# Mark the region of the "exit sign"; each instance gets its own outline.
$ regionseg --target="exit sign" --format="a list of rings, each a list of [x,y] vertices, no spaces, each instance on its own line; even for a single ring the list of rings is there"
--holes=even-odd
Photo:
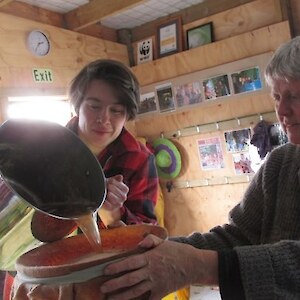
[[[33,70],[32,68],[32,73],[34,82],[39,83],[52,83],[53,81],[53,73],[51,69],[35,68]]]

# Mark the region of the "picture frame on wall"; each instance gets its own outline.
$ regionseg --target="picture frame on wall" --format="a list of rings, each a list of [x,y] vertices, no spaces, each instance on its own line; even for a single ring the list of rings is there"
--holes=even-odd
[[[153,60],[153,43],[152,38],[148,38],[150,39],[143,40],[138,42],[137,45],[137,64],[140,64],[148,62]]]
[[[251,129],[249,128],[245,128],[241,129],[228,131],[225,131],[224,134],[225,141],[227,152],[233,152],[231,153],[238,152],[249,151],[250,142],[251,138]]]
[[[251,157],[249,152],[242,152],[240,153],[236,153],[232,154],[233,162],[236,175],[246,174],[250,174],[255,172],[254,171],[252,168],[252,164]]]
[[[158,25],[156,31],[156,45],[157,57],[159,58],[163,57],[180,52],[181,50],[182,52],[182,22],[180,17],[178,17]]]
[[[220,137],[212,137],[210,138],[197,140],[197,144],[199,155],[200,162],[202,171],[203,170],[212,170],[221,169],[225,168],[225,166],[222,149]]]
[[[258,66],[246,69],[231,74],[232,83],[233,83],[234,94],[238,94],[243,93],[250,92],[262,89],[262,83],[260,70]]]
[[[156,91],[158,102],[160,112],[167,112],[175,110],[175,103],[172,90],[172,84],[170,83],[166,83],[155,87]]]
[[[140,96],[140,100],[138,106],[138,114],[143,114],[157,111],[157,106],[154,92],[148,92],[150,93],[141,94]]]
[[[178,108],[182,107],[201,103],[203,100],[201,89],[201,85],[199,81],[192,81],[194,82],[190,82],[182,84],[176,85],[174,88],[174,92],[176,104]]]
[[[217,98],[231,95],[231,92],[229,84],[229,79],[227,74],[226,74],[214,77],[203,80],[203,82],[204,96],[205,100],[212,100],[217,99]]]
[[[199,26],[189,29],[186,34],[187,38],[187,49],[190,49],[198,47],[203,45],[208,44],[213,42],[213,24],[214,23],[210,22],[209,23],[203,24]]]

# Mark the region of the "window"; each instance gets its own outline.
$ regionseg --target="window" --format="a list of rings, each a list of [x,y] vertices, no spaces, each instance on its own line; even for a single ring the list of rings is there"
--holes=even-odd
[[[71,106],[67,100],[66,96],[29,96],[25,97],[9,97],[8,100],[7,115],[9,119],[14,118],[20,118],[37,119],[55,122],[60,124],[64,126],[68,122],[72,115]]]

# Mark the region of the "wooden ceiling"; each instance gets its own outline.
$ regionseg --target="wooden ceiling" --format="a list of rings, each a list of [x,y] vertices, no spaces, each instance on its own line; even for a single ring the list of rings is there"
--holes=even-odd
[[[0,0],[0,12],[1,12],[43,23],[101,38],[118,42],[117,30],[103,26],[100,22],[102,18],[115,14],[140,4],[145,3],[145,0],[90,0],[90,2],[79,7],[64,14],[58,13],[15,0]],[[182,15],[183,24],[213,14],[254,0],[209,0],[192,7],[192,9],[186,8],[175,15]],[[132,40],[136,41],[152,34],[155,29],[155,22],[150,22],[137,28],[132,29]]]
[[[93,26],[98,24],[102,18],[131,7],[140,3],[144,2],[144,0],[112,0],[92,1],[77,8],[65,14],[62,14],[41,8],[18,1],[12,0],[2,0],[0,3],[0,11],[6,13],[36,21],[68,29],[74,31],[83,31],[85,28]]]
[[[77,8],[65,14],[61,14],[53,12],[18,1],[12,0],[2,0],[0,3],[0,7],[1,11],[24,17],[31,17],[35,14],[35,20],[57,24],[58,23],[71,30],[77,31],[97,23],[103,18],[116,13],[127,9],[131,7],[144,2],[144,0],[110,0],[92,1]]]

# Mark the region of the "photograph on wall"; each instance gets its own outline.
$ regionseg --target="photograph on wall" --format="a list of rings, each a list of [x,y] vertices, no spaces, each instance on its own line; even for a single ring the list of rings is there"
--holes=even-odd
[[[241,153],[236,153],[232,154],[234,165],[236,175],[247,174],[249,174],[254,173],[254,169],[253,171],[251,164],[252,165],[251,157],[249,153],[250,152],[243,152]]]
[[[159,86],[156,86],[156,90],[159,108],[160,112],[166,112],[175,110],[175,104],[172,89],[172,85],[171,83],[167,83]]]
[[[196,81],[197,82],[193,82],[175,86],[174,89],[175,99],[177,107],[181,107],[189,105],[197,104],[202,102],[203,100],[202,96],[201,91],[200,83]]]
[[[156,103],[155,94],[154,92],[150,92],[150,93],[141,94],[140,97],[140,101],[138,105],[138,114],[142,114],[152,112],[157,111],[157,107]]]
[[[202,170],[210,170],[221,169],[225,167],[220,138],[219,137],[215,137],[213,138],[203,139],[197,140],[197,144],[199,153],[200,160]]]
[[[246,128],[244,129],[228,131],[224,132],[225,141],[226,145],[226,148],[228,152],[235,152],[248,151],[249,149],[250,142],[251,138],[251,130],[250,128]]]
[[[153,59],[153,49],[152,38],[149,38],[149,39],[141,41],[137,43],[137,64],[140,64],[154,60]]]
[[[216,77],[210,78],[203,81],[203,85],[204,93],[205,100],[211,100],[215,99],[219,97],[227,96],[231,94],[229,84],[228,75],[222,75]]]
[[[231,74],[232,82],[233,82],[234,94],[238,94],[248,92],[254,91],[262,89],[262,84],[260,72],[259,67],[255,67],[247,69],[246,69],[236,73]]]
[[[194,28],[189,29],[187,32],[187,49],[191,49],[194,48],[207,44],[211,43],[213,40],[213,31],[212,22],[208,22],[210,23],[203,24]]]

